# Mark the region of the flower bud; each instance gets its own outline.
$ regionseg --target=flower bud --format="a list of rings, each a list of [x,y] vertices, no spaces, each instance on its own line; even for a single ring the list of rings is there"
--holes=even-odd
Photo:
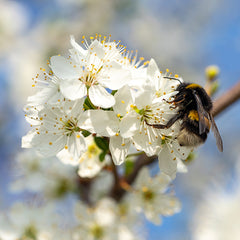
[[[220,70],[218,66],[214,65],[209,65],[211,66],[206,67],[205,71],[206,77],[208,81],[212,81],[216,79],[218,77]]]

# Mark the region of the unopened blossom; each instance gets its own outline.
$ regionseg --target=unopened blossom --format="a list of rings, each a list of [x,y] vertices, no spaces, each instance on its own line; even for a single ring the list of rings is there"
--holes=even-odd
[[[53,156],[60,152],[63,149],[67,149],[71,153],[73,157],[79,159],[82,153],[86,152],[86,145],[84,137],[82,134],[81,124],[84,122],[83,111],[83,99],[77,101],[73,101],[67,100],[56,106],[46,104],[42,106],[37,107],[31,106],[26,106],[26,118],[30,123],[33,129],[29,131],[27,135],[22,138],[22,147],[27,148],[35,147],[44,157]]]
[[[96,106],[108,108],[114,105],[115,103],[114,97],[106,89],[117,90],[127,83],[131,78],[130,70],[123,69],[122,64],[118,60],[121,56],[121,51],[124,49],[120,47],[114,42],[109,42],[105,39],[101,40],[99,39],[95,39],[89,44],[85,41],[86,50],[79,46],[72,37],[71,41],[73,48],[68,59],[61,56],[53,56],[50,61],[50,66],[54,74],[62,80],[60,83],[60,89],[64,96],[70,100],[74,100],[82,98],[88,95],[92,103]]]
[[[160,174],[159,176],[151,177],[147,168],[143,168],[139,174],[134,185],[134,188],[130,196],[129,195],[133,207],[139,212],[143,212],[148,220],[156,224],[161,224],[161,215],[166,216],[170,216],[176,213],[180,210],[180,202],[172,194],[166,193],[168,186],[171,181],[170,177],[164,174]]]

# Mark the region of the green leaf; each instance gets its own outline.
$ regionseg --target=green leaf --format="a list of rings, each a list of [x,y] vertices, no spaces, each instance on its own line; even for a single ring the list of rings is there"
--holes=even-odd
[[[99,156],[99,158],[100,162],[103,162],[107,153],[108,152],[102,152]]]
[[[130,160],[126,160],[125,163],[125,175],[128,175],[132,173],[134,166],[134,162]]]
[[[82,130],[81,132],[84,137],[87,137],[92,134],[90,132],[86,130]]]
[[[114,95],[116,95],[114,94],[118,91],[116,90],[112,90],[111,94]]]
[[[187,158],[183,161],[185,164],[189,164],[194,161],[196,157],[196,153],[194,152],[190,152],[190,153]]]
[[[84,108],[85,106],[86,110],[91,109],[96,109],[96,108],[93,104],[89,98],[90,97],[86,97],[85,101],[84,102]]]
[[[108,152],[109,148],[109,143],[108,138],[98,137],[94,137],[94,140],[97,146],[105,152]]]

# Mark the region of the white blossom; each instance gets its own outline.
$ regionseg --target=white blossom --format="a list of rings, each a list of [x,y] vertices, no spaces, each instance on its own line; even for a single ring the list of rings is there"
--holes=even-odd
[[[238,160],[235,166],[235,173],[231,177],[226,175],[224,172],[220,171],[220,178],[216,181],[212,182],[211,186],[205,191],[203,199],[199,203],[196,207],[192,223],[192,239],[197,240],[226,240],[224,239],[238,240],[240,235],[239,221],[240,207],[239,203],[240,199],[240,158],[238,155]],[[231,183],[230,188],[229,187],[229,182]]]
[[[29,148],[33,147],[37,149],[42,155],[46,157],[55,155],[65,148],[71,153],[74,158],[79,159],[82,153],[86,152],[86,145],[85,140],[82,134],[81,124],[84,122],[83,111],[83,99],[77,101],[73,101],[67,100],[62,102],[61,105],[54,106],[46,104],[40,107],[30,106],[26,107],[26,119],[30,122],[33,129],[25,136],[22,139],[22,147]]]
[[[117,229],[117,221],[114,208],[116,207],[113,201],[109,199],[102,199],[95,208],[87,208],[83,203],[78,203],[75,208],[75,214],[77,222],[77,225],[73,234],[73,240],[92,240],[96,239],[107,240],[118,239],[116,235]]]
[[[58,230],[59,221],[58,220],[57,215],[55,215],[53,206],[50,204],[43,206],[37,207],[21,204],[23,203],[17,203],[12,206],[10,210],[1,220],[5,223],[7,222],[7,227],[1,224],[0,229],[0,237],[4,240],[29,239],[49,240],[53,239]]]
[[[156,224],[161,224],[161,220],[160,215],[166,216],[170,216],[179,211],[180,209],[180,203],[172,194],[166,193],[169,184],[171,180],[168,175],[162,174],[155,177],[150,177],[149,171],[147,168],[143,168],[139,174],[137,178],[135,183],[134,188],[130,196],[129,195],[132,205],[139,212],[143,212],[148,220]]]
[[[68,164],[75,166],[78,166],[78,174],[80,177],[87,178],[91,178],[96,176],[101,170],[109,161],[109,155],[106,155],[102,161],[100,161],[100,155],[103,151],[99,148],[95,142],[93,137],[91,135],[85,138],[86,142],[87,148],[86,152],[83,153],[79,159],[74,159],[70,153],[69,154],[68,150],[64,149],[57,154],[57,156],[63,163]]]
[[[117,46],[119,45],[114,42],[107,42],[106,39],[101,41],[96,39],[92,41],[90,45],[85,41],[86,50],[77,44],[73,38],[71,41],[73,48],[69,60],[61,56],[56,56],[52,57],[50,66],[54,74],[62,80],[60,83],[60,89],[64,96],[70,100],[74,100],[82,98],[88,95],[92,103],[96,106],[108,108],[114,105],[115,103],[114,97],[108,92],[106,88],[113,90],[119,89],[131,79],[131,74],[127,69],[123,69],[122,64],[118,61],[121,56],[122,48]]]
[[[20,192],[26,190],[33,193],[38,193],[42,194],[46,197],[53,198],[58,198],[63,196],[68,193],[72,192],[75,188],[75,184],[77,175],[75,173],[76,169],[71,166],[66,166],[62,163],[55,157],[44,158],[32,150],[26,150],[18,154],[16,159],[16,163],[14,166],[14,173],[16,176],[13,181],[10,185],[10,190],[13,192]]]

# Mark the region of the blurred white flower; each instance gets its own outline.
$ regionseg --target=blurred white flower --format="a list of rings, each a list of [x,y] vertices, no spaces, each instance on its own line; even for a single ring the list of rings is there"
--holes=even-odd
[[[95,240],[93,239],[110,240],[117,239],[117,221],[115,213],[115,204],[112,200],[108,199],[104,199],[99,202],[97,206],[93,209],[86,207],[83,203],[78,203],[75,208],[75,214],[77,222],[77,225],[73,234],[73,239],[76,240]]]
[[[240,212],[240,171],[240,161],[238,161],[236,165],[236,173],[234,177],[234,180],[229,177],[229,178],[224,175],[224,178],[220,178],[220,180],[207,190],[202,201],[199,204],[195,212],[193,220],[192,229],[192,239],[197,240],[224,240],[229,239],[234,240],[238,240],[240,235],[240,222],[239,218]],[[228,187],[230,182],[233,186]]]
[[[16,158],[16,164],[14,165],[13,174],[17,174],[10,185],[10,191],[14,192],[29,191],[35,193],[43,194],[45,197],[56,198],[62,197],[66,194],[71,192],[75,189],[75,185],[77,176],[75,168],[71,166],[66,166],[59,161],[56,157],[48,158],[43,158],[33,150],[26,150],[26,151],[19,153]]]
[[[10,48],[12,48],[12,45],[16,40],[26,29],[30,19],[29,13],[28,12],[24,5],[19,2],[15,1],[11,1],[1,0],[0,3],[1,14],[0,15],[1,36],[0,41],[0,53],[1,51],[0,58],[2,53],[3,53]]]
[[[87,151],[81,156],[80,161],[79,167],[78,174],[80,177],[86,177],[91,178],[97,175],[102,169],[109,161],[110,160],[109,155],[105,155],[105,160],[104,158],[101,162],[100,159],[100,154],[103,152],[98,147],[94,141],[93,139],[91,144],[88,144]]]
[[[77,226],[74,228],[73,239],[79,240],[83,239],[92,240],[98,239],[105,240],[119,240],[124,239],[131,240],[140,239],[133,230],[133,226],[136,227],[136,222],[131,222],[132,218],[130,219],[128,218],[129,214],[127,209],[121,205],[113,200],[109,198],[102,198],[97,204],[94,208],[86,207],[83,203],[79,202],[77,203],[74,211],[76,216]],[[129,207],[133,207],[129,205]]]
[[[173,194],[166,193],[168,187],[171,180],[168,175],[162,174],[155,177],[150,177],[148,168],[143,168],[139,174],[134,185],[134,188],[132,192],[129,196],[132,206],[139,212],[143,212],[148,220],[156,224],[161,224],[161,220],[160,215],[166,216],[170,216],[180,211],[180,203],[177,198],[172,195]]]
[[[54,208],[51,204],[47,204],[44,206],[36,207],[25,205],[22,203],[17,203],[12,206],[10,210],[5,216],[0,219],[0,221],[2,220],[0,227],[0,237],[4,240],[29,239],[49,240],[53,239],[58,230],[59,224],[59,220],[54,212]],[[7,221],[7,227],[5,226],[6,224]]]
[[[107,195],[110,191],[114,182],[113,176],[111,172],[109,171],[101,171],[99,175],[97,175],[97,176],[92,183],[91,188],[90,198],[92,202],[96,202],[103,197]]]

